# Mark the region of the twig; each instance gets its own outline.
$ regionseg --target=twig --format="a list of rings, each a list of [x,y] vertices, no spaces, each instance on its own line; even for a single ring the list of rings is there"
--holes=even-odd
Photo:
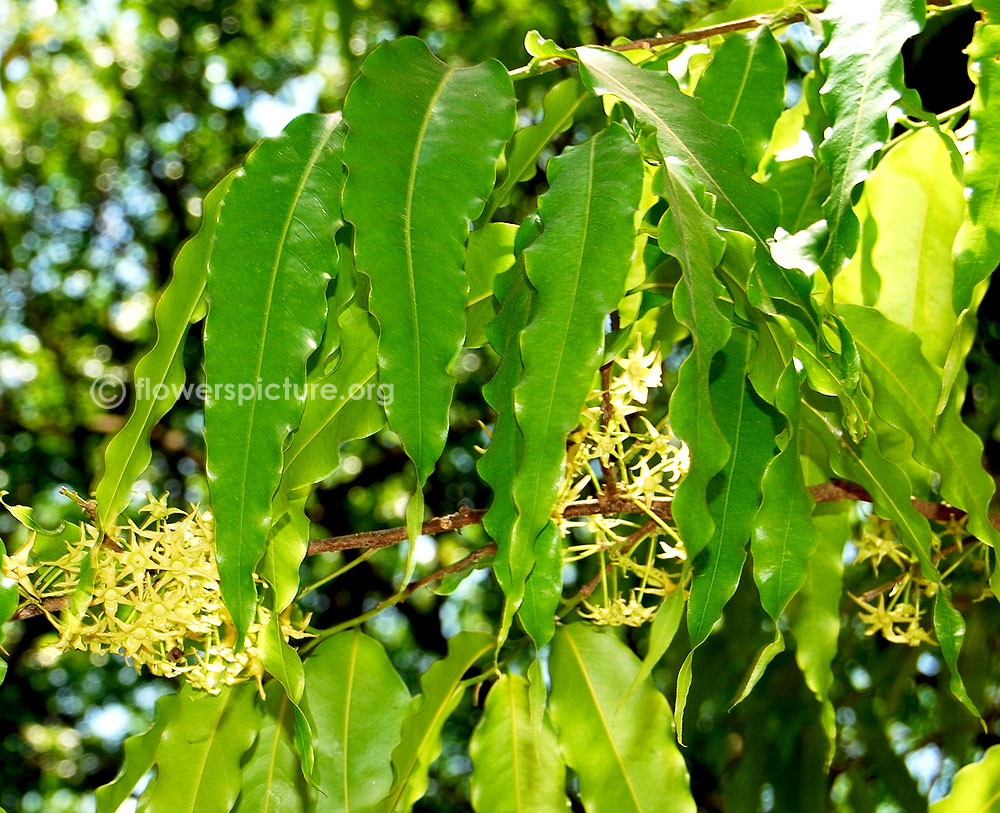
[[[480,562],[485,557],[496,553],[496,544],[490,543],[470,553],[463,559],[411,583],[396,593],[384,599],[372,608],[358,616],[322,631],[302,650],[304,655],[321,641],[339,632],[358,626],[384,610],[406,600],[421,588],[444,579],[448,575],[483,566]]]
[[[407,530],[404,525],[395,528],[344,535],[310,541],[307,555],[361,548],[385,548],[407,540]],[[607,514],[639,513],[642,509],[632,500],[616,496],[612,498],[583,500],[569,503],[561,516],[568,518]],[[481,523],[486,510],[462,507],[457,512],[434,518],[423,523],[421,533],[427,535],[434,535]],[[653,501],[651,510],[667,520],[671,518],[670,499],[661,498]]]
[[[608,47],[613,51],[647,50],[703,40],[718,36],[768,25],[788,25],[804,21],[807,15],[801,12],[785,16],[758,15],[721,24],[665,36],[646,38]],[[576,61],[566,57],[554,57],[538,62],[532,67],[531,63],[510,71],[511,78],[515,81],[569,65]],[[822,9],[809,9],[807,13],[820,13]]]
[[[861,600],[867,602],[881,594],[889,591],[908,577],[913,571],[907,570],[885,583],[868,591],[861,596]],[[971,542],[967,544],[963,543],[956,543],[948,547],[941,550],[932,557],[935,564],[944,558],[956,552],[960,551],[975,543]]]
[[[405,525],[388,529],[355,533],[310,541],[306,555],[365,548],[374,549],[389,547],[407,540],[407,530]],[[562,518],[577,518],[586,516],[646,513],[645,509],[628,498],[604,496],[603,498],[576,501],[568,504],[562,514]],[[807,487],[817,503],[850,500],[872,502],[872,497],[863,487],[848,481],[835,479],[828,482]],[[471,509],[463,506],[456,512],[423,522],[421,533],[428,535],[434,535],[481,523],[486,509]],[[919,513],[936,522],[959,521],[967,516],[966,512],[949,505],[913,498],[911,503]],[[40,605],[28,604],[16,613],[13,620],[20,620],[42,614],[43,610],[53,612],[64,609],[67,600],[64,596],[45,600]],[[649,511],[662,519],[672,519],[671,502],[670,498],[656,498],[651,501]],[[989,518],[994,527],[1000,530],[1000,515],[991,514]],[[488,546],[478,550],[488,552]],[[422,586],[415,582],[414,590]],[[891,582],[883,589],[891,589]]]

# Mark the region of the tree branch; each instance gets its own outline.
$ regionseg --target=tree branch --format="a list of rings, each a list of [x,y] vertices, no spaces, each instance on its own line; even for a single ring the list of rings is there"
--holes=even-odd
[[[358,549],[376,549],[389,547],[407,540],[407,530],[405,525],[387,529],[354,533],[309,541],[307,555]],[[596,499],[581,500],[567,504],[561,516],[567,519],[589,516],[645,513],[644,508],[619,494],[604,494]],[[872,502],[871,495],[860,485],[842,479],[834,479],[825,483],[809,486],[808,490],[817,503],[851,500]],[[427,520],[422,524],[421,533],[425,535],[435,535],[482,523],[486,509],[473,509],[463,506],[456,512]],[[936,522],[960,521],[967,516],[966,512],[949,505],[912,498],[913,507],[925,517]],[[467,559],[411,584],[401,592],[408,596],[425,584],[472,565],[488,553],[495,552],[495,546],[490,544],[473,552]],[[44,600],[40,606],[32,604],[22,607],[11,620],[21,620],[42,614],[43,610],[53,612],[63,609],[69,601],[65,596]],[[648,509],[662,519],[672,520],[671,500],[667,498],[654,498]],[[990,522],[1000,531],[1000,514],[990,514]]]
[[[620,52],[634,50],[649,50],[683,43],[699,41],[713,37],[769,25],[788,25],[804,21],[807,13],[820,13],[823,9],[813,8],[803,12],[782,16],[758,15],[721,24],[665,36],[640,39],[618,45],[606,46],[611,50]],[[565,57],[554,57],[536,63],[532,69],[531,63],[508,72],[514,81],[576,63],[573,59]]]

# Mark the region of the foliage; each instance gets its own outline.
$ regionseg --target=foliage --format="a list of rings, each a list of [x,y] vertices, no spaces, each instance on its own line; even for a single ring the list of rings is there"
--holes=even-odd
[[[3,556],[4,617],[48,616],[59,635],[51,650],[86,649],[181,679],[147,732],[128,742],[120,775],[97,793],[98,810],[113,810],[133,792],[144,809],[410,811],[433,790],[458,717],[488,684],[484,710],[469,740],[471,805],[477,810],[635,810],[876,808],[858,761],[858,717],[885,795],[907,809],[927,806],[880,722],[886,700],[835,703],[832,665],[853,633],[930,659],[968,715],[955,728],[962,763],[973,762],[972,732],[997,724],[996,685],[966,632],[996,610],[998,527],[981,439],[961,420],[970,332],[988,275],[1000,260],[989,68],[999,58],[992,3],[983,0],[970,57],[979,82],[971,103],[937,116],[905,82],[900,46],[946,12],[913,0],[833,1],[823,12],[784,12],[661,39],[567,48],[529,32],[529,64],[510,71],[494,58],[470,67],[445,64],[413,36],[386,41],[365,58],[338,114],[305,114],[262,142],[205,199],[201,229],[179,253],[155,314],[157,342],[135,367],[131,414],[107,446],[94,500],[75,499],[84,519],[52,530],[25,504],[8,506],[27,540]],[[150,460],[150,432],[180,395],[185,332],[203,317],[207,508],[170,509],[165,496],[127,507],[127,492]],[[409,460],[397,483],[406,525],[314,539],[307,512],[317,486],[344,469],[343,449],[378,433]],[[504,607],[485,623],[460,623],[441,658],[420,664],[419,694],[412,692],[373,631],[408,600],[462,589],[489,564]],[[755,708],[783,684],[804,742],[773,762],[739,736],[699,753],[724,687],[736,708]],[[428,517],[425,492],[453,433],[486,444],[479,472],[492,491],[491,507]],[[383,595],[320,625],[309,605],[330,582],[350,594],[356,567],[403,546]],[[459,361],[482,345],[493,376],[480,392],[494,412],[482,438],[456,414]],[[998,771],[991,752],[956,776],[954,795],[936,804],[989,809]],[[427,536],[483,524],[439,570],[414,578]],[[516,82],[545,88],[541,120],[524,124]],[[819,52],[791,62],[793,36],[814,38]],[[882,658],[883,670],[913,675],[914,657]],[[306,559],[357,551],[319,575]],[[848,677],[859,692],[873,683],[863,668]],[[695,774],[708,767],[724,803]],[[727,665],[718,684],[705,658]],[[844,624],[845,597],[859,612]]]

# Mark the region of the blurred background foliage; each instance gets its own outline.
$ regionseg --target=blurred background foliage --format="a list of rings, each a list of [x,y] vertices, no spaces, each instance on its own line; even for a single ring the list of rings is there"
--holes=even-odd
[[[151,338],[150,311],[177,247],[197,226],[204,193],[262,137],[275,134],[298,112],[336,110],[364,55],[385,38],[419,35],[443,58],[467,63],[494,56],[512,68],[524,62],[523,34],[534,27],[566,46],[675,32],[725,8],[726,0],[405,0],[316,0],[312,2],[180,0],[0,0],[0,485],[15,503],[34,505],[44,523],[79,519],[74,506],[57,492],[63,484],[84,494],[100,464],[100,445],[122,422],[122,409],[101,411],[90,398],[90,385],[107,372],[126,376],[132,356]],[[789,652],[778,657],[750,698],[730,713],[726,709],[757,649],[772,638],[749,577],[724,615],[724,629],[700,650],[689,708],[688,758],[695,796],[705,811],[920,810],[948,789],[954,770],[1000,739],[1000,625],[994,601],[976,602],[982,579],[972,572],[960,606],[967,618],[966,679],[990,726],[985,734],[948,694],[942,664],[932,648],[913,649],[866,637],[846,602],[833,690],[840,732],[831,781],[822,773],[823,739],[816,705]],[[169,683],[138,675],[120,660],[73,653],[57,658],[44,620],[6,627],[10,672],[0,690],[0,805],[10,811],[90,811],[93,788],[113,777],[125,737],[146,727],[156,698],[173,689]],[[316,536],[397,525],[411,486],[399,445],[385,433],[347,447],[342,464],[310,505]],[[500,599],[486,571],[476,572],[447,597],[421,590],[411,601],[376,616],[366,629],[384,642],[410,687],[457,630],[494,627]],[[488,414],[479,391],[494,369],[488,351],[462,355],[451,437],[426,499],[435,514],[489,502],[474,467]],[[971,96],[964,54],[976,16],[968,6],[942,16],[906,49],[907,77],[931,111],[947,110]],[[206,501],[200,404],[180,403],[154,433],[154,460],[136,491],[169,492],[174,503]],[[1000,321],[998,284],[983,303],[978,338],[970,359],[966,419],[986,439],[989,469],[1000,472]],[[352,617],[386,595],[401,571],[400,550],[387,550],[305,600],[319,627]],[[444,747],[420,810],[468,810],[466,741],[480,711],[467,700],[446,726]],[[416,557],[425,573],[485,542],[478,528],[421,542]],[[802,70],[810,69],[816,39],[792,28],[781,39]],[[655,676],[669,697],[688,643],[681,634]],[[537,116],[550,76],[521,83],[524,124]],[[305,565],[307,583],[331,572],[345,560],[324,554]],[[187,355],[189,381],[200,381],[199,328],[192,329]],[[846,586],[857,594],[873,583],[866,567],[847,568]],[[778,3],[736,0],[734,15],[766,11]],[[13,547],[20,541],[11,517],[2,515],[0,533]],[[586,114],[562,139],[579,141],[587,135]],[[533,183],[511,205],[532,206]],[[667,408],[662,393],[652,412]],[[645,629],[633,641],[643,651]]]

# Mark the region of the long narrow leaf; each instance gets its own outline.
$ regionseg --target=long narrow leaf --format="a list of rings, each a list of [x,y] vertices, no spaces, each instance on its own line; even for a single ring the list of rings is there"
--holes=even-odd
[[[336,269],[337,249],[333,234],[338,221],[341,180],[341,134],[337,116],[304,115],[294,120],[279,138],[264,141],[251,153],[242,172],[234,179],[219,219],[216,249],[211,260],[208,288],[210,310],[205,329],[205,371],[209,391],[205,411],[205,431],[221,590],[241,642],[252,617],[257,599],[253,572],[265,549],[271,522],[271,501],[280,481],[283,444],[289,430],[299,422],[305,401],[306,361],[320,339],[326,316],[326,285]],[[269,199],[270,206],[260,206],[261,197]]]
[[[904,42],[922,29],[926,12],[924,0],[831,0],[821,17],[828,41],[820,56],[828,79],[821,90],[824,106],[831,122],[831,130],[819,149],[819,156],[831,173],[832,189],[824,206],[829,232],[828,243],[819,262],[830,280],[840,271],[844,261],[854,253],[859,237],[859,224],[852,208],[852,192],[867,174],[874,156],[889,137],[888,110],[901,97],[903,88],[903,67],[901,49]]]
[[[173,263],[173,273],[154,310],[157,337],[154,345],[138,362],[134,370],[135,396],[130,414],[122,428],[111,438],[104,452],[104,470],[94,489],[102,529],[110,529],[128,503],[130,490],[150,462],[149,436],[153,427],[172,406],[184,382],[183,345],[190,324],[203,312],[205,288],[220,208],[236,173],[230,173],[205,196],[201,226],[195,235],[182,246]]]
[[[425,44],[411,37],[381,44],[366,60],[345,101],[344,115],[349,127],[343,158],[349,173],[344,192],[344,213],[354,226],[357,269],[371,278],[370,307],[379,324],[380,381],[394,388],[394,402],[385,405],[389,422],[415,466],[419,486],[425,483],[444,447],[454,380],[447,370],[464,341],[466,281],[463,268],[468,225],[479,213],[492,189],[497,161],[515,126],[514,96],[510,80],[501,64],[493,60],[471,68],[450,67],[433,56]]]
[[[554,641],[550,664],[552,679],[551,712],[566,761],[579,777],[581,802],[588,813],[618,813],[641,812],[683,813],[697,810],[688,787],[687,768],[670,731],[670,709],[666,700],[647,679],[619,709],[619,699],[640,667],[638,658],[609,631],[578,623],[561,627]]]
[[[470,740],[469,749],[473,765],[471,780],[471,802],[476,813],[555,813],[568,810],[569,803],[565,790],[565,770],[551,723],[546,718],[539,732],[533,728],[529,707],[529,688],[527,679],[513,674],[507,674],[500,677],[487,696],[484,713]]]
[[[642,165],[637,145],[620,125],[613,125],[584,144],[568,149],[548,165],[550,188],[538,203],[544,232],[524,253],[527,277],[536,292],[534,311],[519,340],[524,373],[515,391],[515,411],[524,449],[512,487],[519,515],[513,528],[512,561],[533,547],[547,574],[561,571],[561,564],[550,554],[559,536],[542,532],[548,527],[564,470],[566,437],[576,424],[600,363],[605,319],[623,297],[634,243],[636,211],[642,188]],[[557,585],[554,595],[542,598],[536,624],[531,622],[527,629],[540,647],[552,636],[551,616],[559,597]],[[512,578],[515,603],[519,585]]]

